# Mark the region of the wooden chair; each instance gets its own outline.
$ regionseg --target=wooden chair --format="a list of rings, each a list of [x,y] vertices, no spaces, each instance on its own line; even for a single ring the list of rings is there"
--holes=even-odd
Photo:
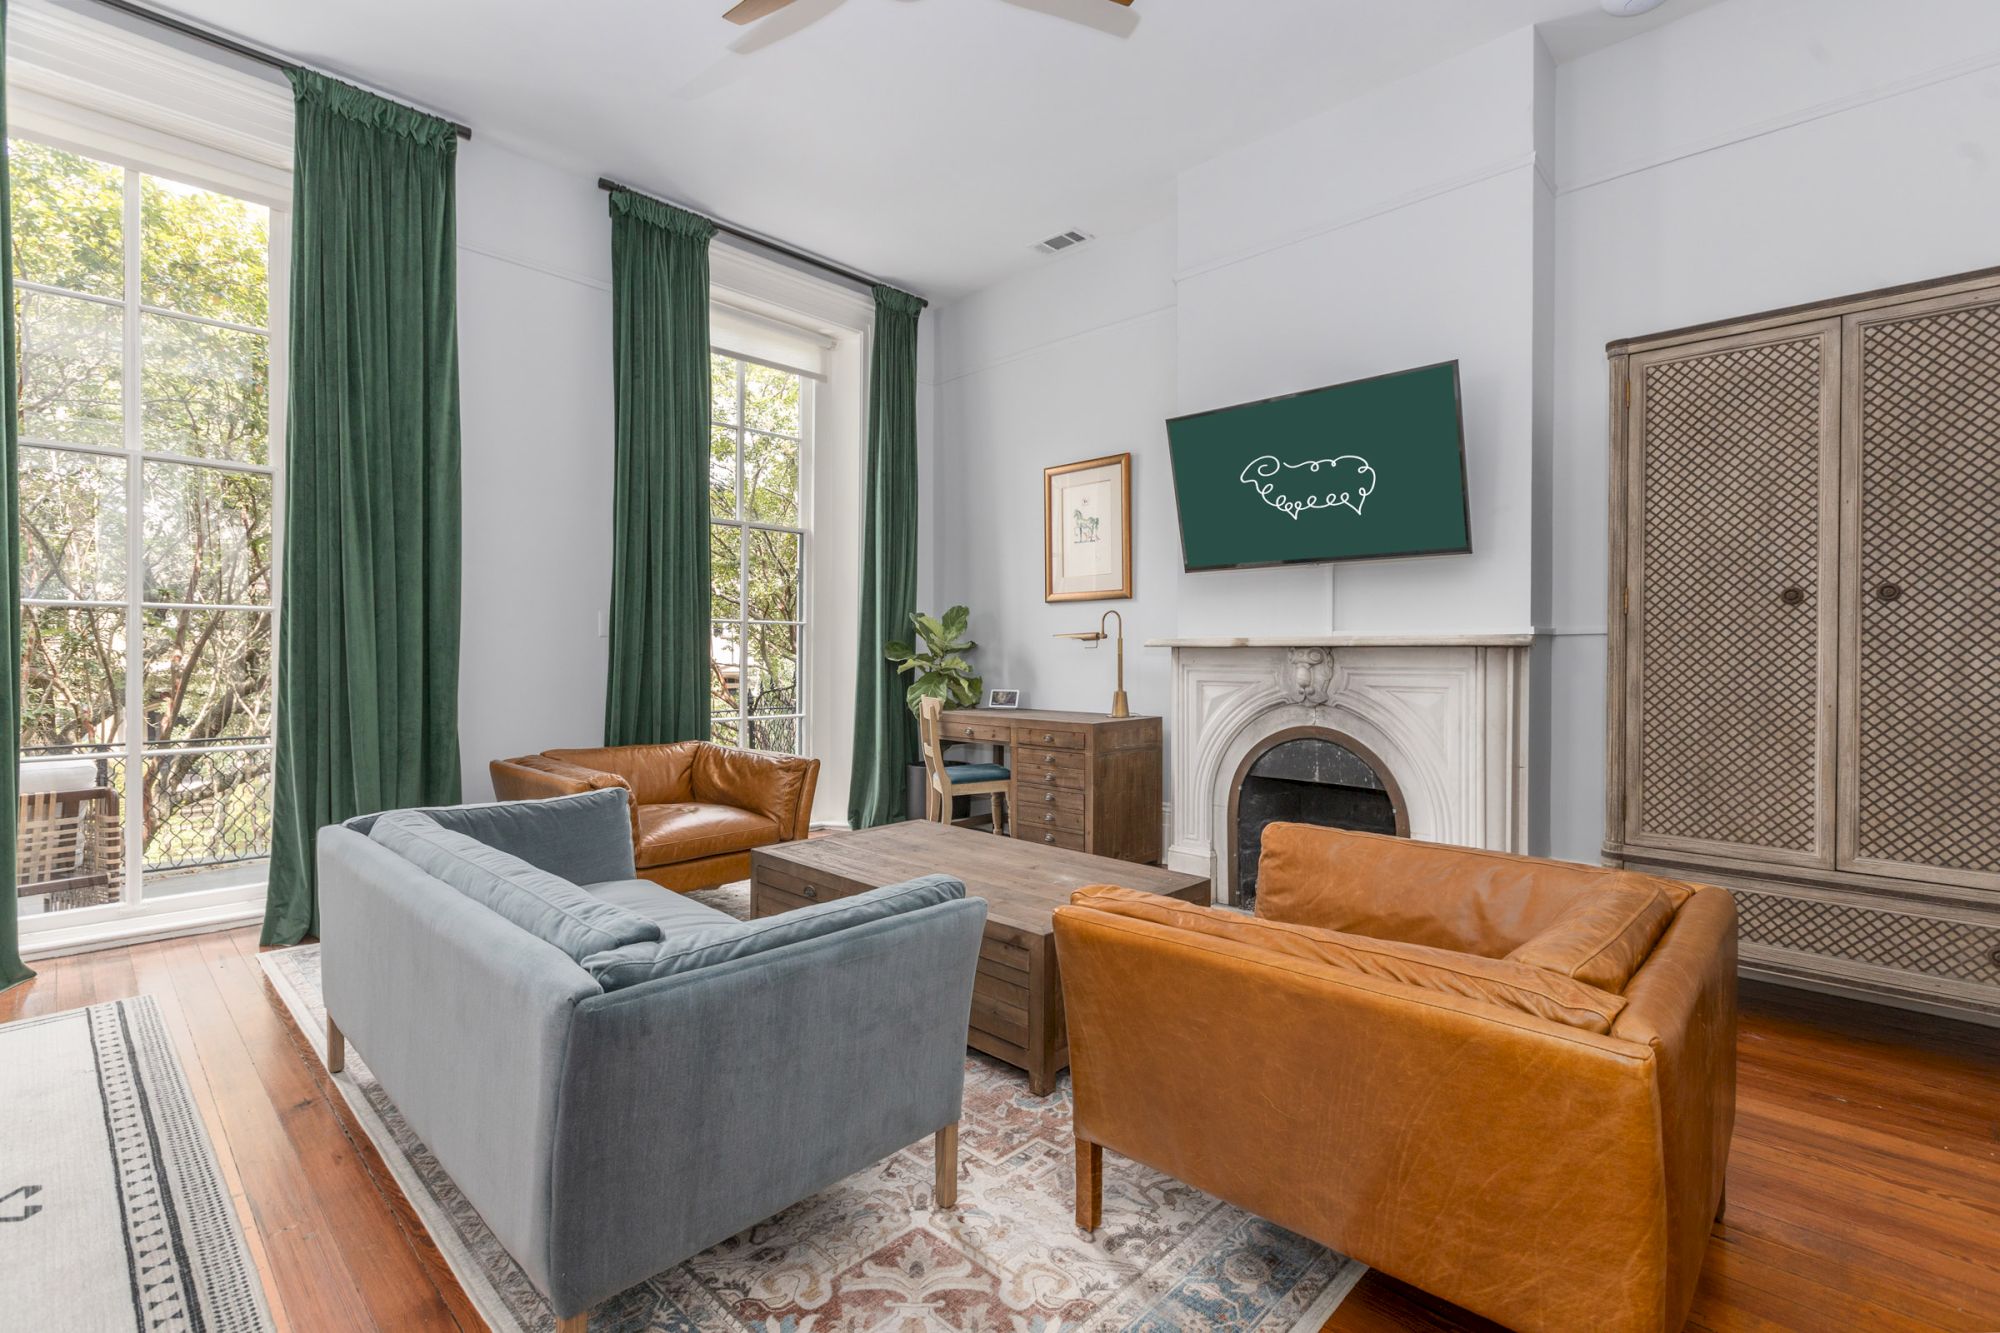
[[[83,790],[23,793],[19,798],[16,853],[19,896],[46,895],[46,910],[63,910],[115,902],[120,897],[123,873],[123,842],[119,796],[108,787]]]
[[[992,827],[996,834],[1004,833],[1011,774],[1006,766],[995,764],[945,764],[941,719],[943,700],[932,697],[921,701],[919,709],[920,735],[926,774],[926,818],[933,822],[950,823],[954,797],[990,795],[992,806]]]

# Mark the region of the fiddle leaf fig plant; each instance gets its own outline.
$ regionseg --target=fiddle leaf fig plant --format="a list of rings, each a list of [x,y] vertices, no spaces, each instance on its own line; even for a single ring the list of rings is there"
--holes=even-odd
[[[984,678],[974,674],[964,655],[978,646],[964,637],[969,624],[969,610],[962,605],[949,608],[940,618],[917,612],[910,617],[921,643],[920,649],[905,641],[891,640],[884,645],[884,656],[897,664],[898,672],[915,674],[906,692],[906,702],[912,713],[917,713],[924,698],[939,697],[949,706],[970,707],[979,703]]]

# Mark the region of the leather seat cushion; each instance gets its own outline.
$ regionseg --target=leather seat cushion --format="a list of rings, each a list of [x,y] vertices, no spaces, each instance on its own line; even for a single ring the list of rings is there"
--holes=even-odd
[[[1627,1000],[1559,974],[1513,962],[1273,921],[1123,888],[1093,886],[1074,892],[1072,904],[1249,945],[1279,956],[1302,959],[1409,986],[1493,1004],[1594,1033],[1606,1034]]]
[[[1502,959],[1559,921],[1575,903],[1612,884],[1646,884],[1660,889],[1676,912],[1694,890],[1687,884],[1605,868],[1310,825],[1275,823],[1265,827],[1258,868],[1257,915],[1268,919]]]
[[[795,810],[803,817],[802,796],[809,777],[808,765],[796,760],[778,761],[771,756],[717,745],[701,745],[693,758],[690,799],[733,806],[775,819]],[[780,836],[791,835],[794,831],[786,828]]]
[[[733,806],[698,802],[680,802],[639,806],[636,862],[639,869],[739,852],[780,841],[783,833],[772,818]]]
[[[1674,917],[1674,908],[1664,893],[1653,884],[1612,882],[1577,900],[1554,924],[1509,954],[1508,960],[1553,971],[1595,987],[1620,992],[1648,956]]]
[[[637,806],[693,801],[692,772],[701,742],[688,741],[665,744],[546,750],[545,756],[584,768],[616,774],[630,787]]]

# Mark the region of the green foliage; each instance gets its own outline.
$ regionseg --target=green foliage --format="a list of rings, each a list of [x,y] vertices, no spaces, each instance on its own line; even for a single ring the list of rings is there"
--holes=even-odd
[[[268,476],[120,456],[87,456],[38,444],[126,445],[123,310],[66,294],[125,297],[125,169],[31,141],[9,143],[16,273],[55,292],[18,292],[16,306],[22,444],[19,457],[22,596],[98,604],[83,608],[28,606],[23,614],[21,743],[25,753],[97,752],[115,783],[130,725],[125,708],[127,644],[140,643],[143,740],[178,747],[261,743],[271,732],[272,615],[269,610],[225,611],[221,605],[268,606],[274,569],[273,486]],[[138,296],[149,307],[247,326],[248,332],[147,312],[139,320],[143,392],[137,425],[141,446],[160,454],[258,464],[269,462],[268,210],[232,197],[141,174],[136,180],[140,216]],[[141,776],[149,865],[262,854],[269,821],[269,754],[226,747],[195,755],[148,756]],[[195,605],[127,611],[123,601],[135,576],[145,601]],[[127,534],[139,525],[141,565],[128,569]],[[132,513],[128,496],[136,479],[141,507]]]
[[[948,706],[971,707],[979,703],[984,679],[974,674],[964,655],[977,647],[976,643],[963,638],[969,626],[969,610],[962,605],[949,608],[940,619],[918,612],[910,617],[921,641],[921,650],[904,641],[892,640],[884,644],[884,656],[897,664],[898,673],[914,673],[915,678],[906,690],[906,702],[914,715],[925,697],[942,698]]]

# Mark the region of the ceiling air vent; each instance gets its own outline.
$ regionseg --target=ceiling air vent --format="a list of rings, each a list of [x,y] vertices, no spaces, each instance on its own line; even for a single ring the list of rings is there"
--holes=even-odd
[[[1037,243],[1034,248],[1040,253],[1049,254],[1057,254],[1082,244],[1091,239],[1091,235],[1075,230],[1070,230],[1047,238]]]

